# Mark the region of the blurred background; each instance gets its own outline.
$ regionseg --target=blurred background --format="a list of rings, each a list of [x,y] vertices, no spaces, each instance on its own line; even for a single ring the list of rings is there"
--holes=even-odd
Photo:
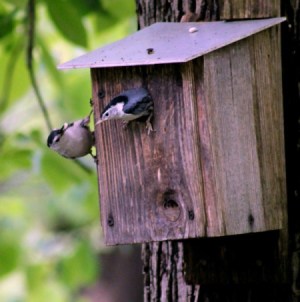
[[[120,39],[136,30],[135,0],[0,0],[0,168],[0,302],[95,301],[105,302],[122,301],[142,301],[142,272],[139,248],[134,246],[112,247],[105,247],[102,241],[98,200],[96,169],[92,159],[88,157],[81,160],[79,164],[61,157],[46,147],[46,141],[50,126],[57,128],[63,124],[86,116],[90,111],[91,83],[89,69],[58,71],[56,66],[96,48]],[[33,89],[34,79],[38,87]],[[40,109],[44,106],[44,112]]]

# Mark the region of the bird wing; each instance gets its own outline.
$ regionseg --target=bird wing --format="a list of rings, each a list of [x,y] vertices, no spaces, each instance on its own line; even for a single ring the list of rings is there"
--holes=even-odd
[[[129,90],[125,93],[124,94],[127,98],[127,102],[124,104],[123,111],[128,114],[141,115],[144,111],[147,115],[147,112],[153,109],[153,102],[151,97],[148,93],[144,88],[138,88],[140,89],[135,89]]]

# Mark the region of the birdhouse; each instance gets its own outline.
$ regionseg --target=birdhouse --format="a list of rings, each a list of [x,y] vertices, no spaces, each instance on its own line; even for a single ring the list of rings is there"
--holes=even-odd
[[[95,122],[99,120],[103,108],[119,93],[132,88],[145,87],[150,93],[154,102],[153,132],[148,135],[144,123],[132,122],[125,130],[120,120],[107,121],[96,126],[95,130],[101,218],[105,241],[109,245],[203,237],[223,236],[281,229],[286,226],[286,202],[282,94],[281,81],[280,24],[285,18],[224,22],[178,23],[157,23],[116,42],[60,65],[60,69],[77,68],[91,68],[92,92]]]

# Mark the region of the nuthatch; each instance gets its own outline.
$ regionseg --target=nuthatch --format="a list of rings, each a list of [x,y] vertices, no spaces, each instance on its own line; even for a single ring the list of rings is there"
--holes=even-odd
[[[93,156],[91,149],[93,147],[95,139],[94,138],[94,133],[89,129],[90,117],[93,111],[91,112],[86,118],[69,123],[65,123],[61,128],[52,130],[48,137],[47,142],[48,147],[49,147],[61,155],[66,158],[74,159],[80,157],[82,157],[90,153],[95,160],[94,154]]]
[[[95,126],[107,120],[114,119],[120,119],[124,121],[125,125],[134,120],[146,121],[146,129],[148,129],[148,135],[153,129],[151,123],[151,119],[153,116],[153,111],[154,105],[153,100],[151,96],[148,91],[144,88],[135,88],[124,91],[120,94],[112,99],[108,105],[104,109],[100,116],[100,118],[95,125]]]

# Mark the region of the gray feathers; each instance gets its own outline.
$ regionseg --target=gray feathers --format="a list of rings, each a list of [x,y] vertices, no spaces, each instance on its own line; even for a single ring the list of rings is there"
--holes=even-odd
[[[48,137],[47,142],[48,147],[52,149],[58,153],[62,156],[68,158],[76,158],[84,156],[91,153],[91,149],[94,144],[94,133],[90,130],[89,125],[90,119],[90,115],[82,120],[79,120],[69,124],[65,123],[60,129],[56,129],[52,130]]]
[[[101,121],[112,119],[121,119],[129,121],[139,118],[142,116],[148,116],[152,113],[153,109],[153,102],[152,98],[149,93],[145,88],[133,88],[135,89],[130,89],[123,92],[117,96],[113,98],[110,102],[104,109],[101,114]]]
[[[143,115],[149,115],[150,113],[153,109],[153,101],[150,95],[146,89],[142,88],[139,88],[135,89],[131,89],[126,91],[119,95],[127,97],[127,102],[125,102],[123,109],[125,113],[129,114],[133,114],[138,116]]]

